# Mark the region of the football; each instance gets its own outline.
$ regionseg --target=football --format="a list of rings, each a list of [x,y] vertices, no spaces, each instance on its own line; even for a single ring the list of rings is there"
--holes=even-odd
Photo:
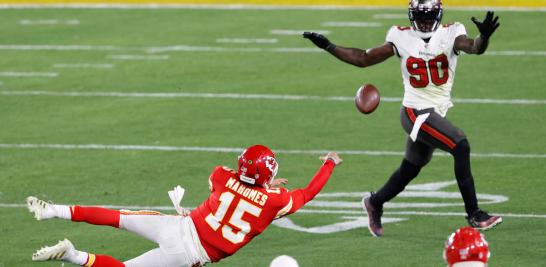
[[[375,86],[371,84],[365,84],[358,89],[356,93],[355,100],[355,106],[361,113],[368,114],[372,113],[376,109],[380,102],[380,96],[379,92]]]

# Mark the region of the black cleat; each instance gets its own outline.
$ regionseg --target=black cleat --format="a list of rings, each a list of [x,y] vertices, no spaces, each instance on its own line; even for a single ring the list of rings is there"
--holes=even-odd
[[[490,229],[499,224],[502,222],[502,217],[498,216],[491,216],[486,212],[479,209],[474,212],[473,212],[471,216],[467,217],[466,218],[469,224],[474,228],[480,230],[486,230]]]
[[[382,227],[381,218],[383,212],[382,207],[378,208],[373,205],[370,201],[370,198],[376,193],[372,192],[370,197],[366,197],[362,199],[362,204],[363,208],[367,213],[369,221],[368,227],[369,231],[374,237],[378,237],[382,236],[384,232]]]

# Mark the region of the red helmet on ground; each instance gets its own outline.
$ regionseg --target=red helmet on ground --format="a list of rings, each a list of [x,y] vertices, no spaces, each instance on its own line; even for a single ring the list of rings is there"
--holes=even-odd
[[[275,154],[267,147],[262,145],[254,145],[249,147],[239,156],[238,167],[238,174],[241,181],[248,184],[261,186],[267,188],[277,174],[278,166],[275,158]]]
[[[444,254],[444,259],[448,264],[448,266],[485,266],[490,256],[490,253],[487,242],[482,234],[477,230],[469,226],[465,226],[460,228],[450,235],[445,244]]]

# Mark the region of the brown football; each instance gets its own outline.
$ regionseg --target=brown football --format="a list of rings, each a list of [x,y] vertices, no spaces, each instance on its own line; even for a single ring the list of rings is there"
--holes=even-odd
[[[356,93],[355,102],[356,108],[362,113],[367,114],[372,113],[376,109],[380,102],[380,96],[379,92],[375,86],[371,84],[365,84],[358,89]]]

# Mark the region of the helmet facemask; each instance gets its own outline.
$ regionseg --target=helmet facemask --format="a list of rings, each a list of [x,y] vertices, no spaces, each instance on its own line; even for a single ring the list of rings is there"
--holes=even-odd
[[[440,0],[411,0],[410,2],[408,14],[412,27],[415,33],[420,37],[424,39],[431,38],[433,34],[439,26],[443,15],[442,5]]]

